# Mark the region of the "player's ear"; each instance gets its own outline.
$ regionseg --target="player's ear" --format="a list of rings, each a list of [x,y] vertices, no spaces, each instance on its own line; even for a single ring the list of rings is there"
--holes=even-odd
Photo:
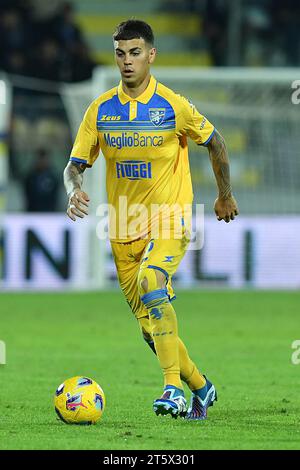
[[[151,64],[154,62],[156,55],[156,48],[151,48],[149,51],[149,56],[148,63]]]

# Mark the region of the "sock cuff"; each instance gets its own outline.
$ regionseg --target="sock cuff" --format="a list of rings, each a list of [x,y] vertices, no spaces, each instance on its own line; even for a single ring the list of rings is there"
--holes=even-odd
[[[141,300],[146,307],[150,307],[150,303],[151,305],[152,306],[156,306],[162,303],[168,302],[169,300],[167,293],[167,289],[158,289],[151,292],[144,294],[141,298]]]

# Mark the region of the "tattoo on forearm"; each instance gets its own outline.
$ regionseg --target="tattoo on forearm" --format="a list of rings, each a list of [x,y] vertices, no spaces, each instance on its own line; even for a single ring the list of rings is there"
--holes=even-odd
[[[208,145],[208,149],[210,158],[215,176],[217,183],[219,191],[219,197],[226,198],[231,196],[232,189],[230,182],[230,174],[229,161],[226,148],[225,142],[222,136],[216,131],[211,141]]]
[[[83,180],[83,173],[85,169],[85,165],[83,164],[75,164],[71,162],[69,162],[64,171],[64,185],[68,196],[70,193],[76,189],[81,189],[82,184]]]

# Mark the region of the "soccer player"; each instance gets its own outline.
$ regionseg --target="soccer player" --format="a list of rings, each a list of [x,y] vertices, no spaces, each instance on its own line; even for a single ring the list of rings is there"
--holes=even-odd
[[[205,117],[199,113],[191,103],[156,80],[150,73],[150,66],[154,62],[156,53],[152,29],[147,23],[137,20],[129,20],[119,24],[113,36],[116,62],[120,70],[121,78],[120,84],[98,97],[88,108],[79,129],[64,175],[65,187],[69,199],[67,214],[74,221],[87,215],[89,196],[82,190],[83,172],[88,167],[92,167],[101,149],[106,161],[106,181],[108,201],[112,209],[110,223],[110,241],[121,288],[131,309],[139,323],[143,337],[157,356],[164,378],[164,388],[162,396],[154,401],[153,408],[156,414],[179,416],[192,420],[206,419],[208,407],[217,399],[215,387],[196,367],[178,333],[176,313],[171,302],[175,297],[170,281],[189,246],[190,214],[182,209],[192,203],[193,196],[188,157],[187,137],[192,138],[196,143],[207,147],[218,187],[218,196],[213,207],[219,221],[231,222],[239,212],[231,189],[228,157],[223,137]],[[192,392],[189,409],[185,398],[182,380],[186,383]],[[169,221],[168,232],[159,223],[160,218]],[[134,215],[138,212],[139,225],[134,223]],[[152,206],[160,208],[158,212],[152,211]],[[152,236],[154,223],[156,236]],[[172,206],[174,211],[166,210]]]

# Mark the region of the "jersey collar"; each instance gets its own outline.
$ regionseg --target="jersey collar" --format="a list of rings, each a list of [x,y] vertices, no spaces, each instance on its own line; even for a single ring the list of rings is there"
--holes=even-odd
[[[155,92],[157,84],[157,83],[156,79],[152,76],[151,77],[148,86],[142,94],[135,98],[132,98],[123,91],[122,82],[121,80],[118,87],[118,97],[120,101],[123,105],[129,102],[130,101],[137,101],[144,104],[147,104],[150,100]]]

